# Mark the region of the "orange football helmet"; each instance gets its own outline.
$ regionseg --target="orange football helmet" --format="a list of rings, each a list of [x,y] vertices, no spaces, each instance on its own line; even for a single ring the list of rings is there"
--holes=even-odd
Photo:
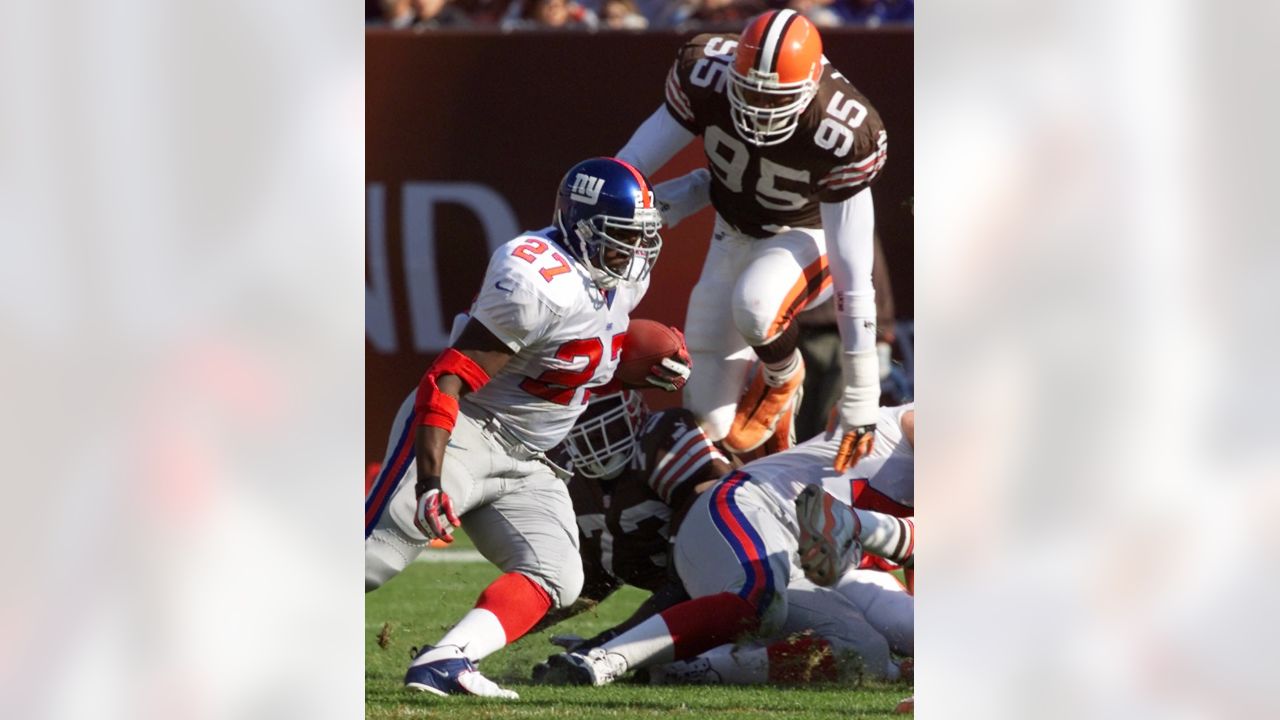
[[[806,18],[792,9],[765,12],[752,20],[741,34],[731,69],[728,90],[731,115],[739,134],[748,141],[760,146],[779,144],[790,138],[797,128],[800,116],[816,94],[822,71],[822,43],[816,27]]]

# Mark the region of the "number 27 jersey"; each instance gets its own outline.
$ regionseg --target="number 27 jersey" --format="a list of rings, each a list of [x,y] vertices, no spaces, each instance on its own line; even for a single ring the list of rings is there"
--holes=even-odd
[[[583,265],[557,243],[558,233],[550,229],[520,236],[500,247],[491,257],[480,292],[469,311],[472,318],[482,323],[515,354],[505,367],[480,389],[465,398],[493,415],[507,432],[534,450],[545,451],[561,442],[586,406],[587,389],[607,384],[616,369],[630,314],[646,292],[648,280],[636,284],[620,283],[614,291],[600,291]]]
[[[887,135],[877,111],[851,83],[823,58],[823,68],[816,95],[799,117],[799,124],[793,136],[775,146],[756,146],[743,139],[735,129],[727,94],[732,58],[737,45],[736,35],[705,34],[695,37],[680,49],[665,82],[665,105],[674,118],[689,131],[701,135],[712,175],[711,200],[718,214],[741,232],[760,238],[775,234],[783,227],[821,228],[820,202],[839,203],[873,184],[887,160]]]

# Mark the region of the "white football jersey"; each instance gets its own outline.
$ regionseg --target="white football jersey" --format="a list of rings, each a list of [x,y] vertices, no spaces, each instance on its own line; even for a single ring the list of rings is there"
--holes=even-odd
[[[493,415],[510,434],[533,450],[546,451],[561,442],[586,406],[588,389],[606,384],[614,375],[630,315],[647,290],[648,280],[636,284],[619,283],[615,290],[603,291],[594,284],[586,267],[552,240],[553,228],[519,236],[500,247],[491,257],[482,287],[469,312],[516,354],[485,386],[465,398]]]
[[[817,436],[788,450],[746,464],[740,469],[750,476],[750,482],[764,488],[794,529],[796,525],[795,500],[806,485],[813,483],[821,484],[827,492],[847,504],[852,504],[854,482],[865,480],[879,491],[896,498],[906,491],[906,505],[913,500],[914,467],[913,448],[903,438],[900,421],[904,412],[915,409],[913,403],[902,406],[879,408],[875,442],[872,453],[841,474],[831,467],[842,438],[842,431],[838,429]]]

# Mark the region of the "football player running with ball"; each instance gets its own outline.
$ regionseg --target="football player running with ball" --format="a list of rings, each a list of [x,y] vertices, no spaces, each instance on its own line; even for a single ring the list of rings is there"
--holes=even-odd
[[[701,369],[685,390],[683,405],[696,413],[712,438],[739,455],[760,447],[777,431],[781,447],[787,447],[785,413],[794,412],[804,377],[795,315],[835,294],[843,353],[844,392],[839,407],[844,431],[834,464],[841,471],[872,451],[879,395],[879,373],[875,346],[876,312],[872,279],[874,215],[870,188],[888,157],[886,133],[876,109],[823,55],[821,38],[810,20],[791,10],[769,11],[752,19],[740,36],[703,33],[681,48],[665,82],[665,104],[641,124],[617,157],[652,175],[699,134],[710,167],[658,186],[658,201],[670,226],[710,201],[717,213],[713,239],[699,279],[691,294],[684,328],[692,358]],[[743,393],[752,348],[763,365]]]
[[[631,165],[612,158],[595,158],[575,165],[561,181],[556,200],[553,226],[509,240],[492,255],[480,290],[459,337],[433,363],[401,407],[392,430],[382,470],[366,497],[366,591],[375,589],[406,567],[435,537],[451,543],[453,527],[464,527],[479,551],[505,573],[483,591],[474,607],[436,643],[416,652],[404,680],[407,687],[440,695],[460,693],[514,699],[517,695],[482,676],[474,664],[522,636],[550,610],[573,604],[583,585],[574,510],[565,482],[567,474],[543,454],[562,441],[586,407],[590,389],[606,385],[614,375],[631,313],[642,298],[661,247],[660,218],[648,180]],[[654,385],[678,390],[689,373],[684,349],[675,354],[682,362],[655,367]]]

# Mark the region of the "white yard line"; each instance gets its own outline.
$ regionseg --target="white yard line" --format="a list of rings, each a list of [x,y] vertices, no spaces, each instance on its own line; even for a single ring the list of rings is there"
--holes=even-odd
[[[438,563],[453,563],[484,562],[485,558],[476,550],[472,549],[446,550],[441,550],[429,548],[419,555],[415,562]]]

